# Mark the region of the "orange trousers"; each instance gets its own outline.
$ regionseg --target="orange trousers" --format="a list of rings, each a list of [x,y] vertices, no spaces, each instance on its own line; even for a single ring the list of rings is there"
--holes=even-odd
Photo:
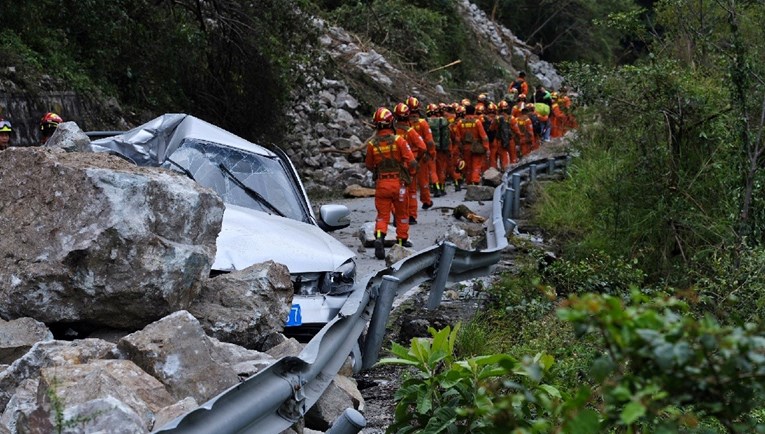
[[[392,211],[396,222],[396,234],[397,238],[408,239],[409,227],[408,198],[407,187],[402,183],[398,176],[390,178],[377,180],[375,194],[375,205],[377,213],[375,224],[375,236],[377,237],[379,233],[382,237],[386,234],[388,227],[389,219]]]
[[[433,166],[435,173],[435,163],[432,158],[428,157],[426,159],[421,160],[417,170],[415,192],[418,187],[419,189],[419,195],[420,201],[424,204],[431,204],[432,200],[430,192],[431,172],[431,162]],[[417,204],[415,199],[414,207],[416,210]],[[416,217],[416,213],[412,216]]]

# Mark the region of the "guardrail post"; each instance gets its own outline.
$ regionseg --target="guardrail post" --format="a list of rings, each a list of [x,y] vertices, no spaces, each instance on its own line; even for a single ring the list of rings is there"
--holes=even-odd
[[[517,226],[517,224],[514,220],[507,218],[504,221],[505,230],[506,234],[510,234],[514,232],[514,231]]]
[[[553,175],[555,171],[555,159],[553,158],[549,158],[548,161],[548,175]]]
[[[444,242],[441,247],[441,254],[438,261],[438,265],[436,275],[431,285],[428,302],[426,307],[430,310],[437,308],[440,304],[445,286],[456,251],[456,245],[450,242]]]
[[[370,369],[377,361],[379,352],[385,332],[388,318],[389,317],[400,280],[394,276],[384,275],[379,287],[372,316],[370,320],[365,339],[362,355],[362,369]]]
[[[502,216],[504,220],[512,216],[513,211],[513,207],[514,195],[515,190],[511,188],[506,188],[503,198],[502,209]]]
[[[513,207],[512,211],[513,211],[512,217],[514,218],[518,217],[520,210],[520,193],[521,175],[518,173],[514,173],[512,177],[512,187],[515,192],[513,199]]]
[[[534,182],[536,181],[537,171],[537,165],[535,164],[533,164],[529,167],[530,171],[530,182]]]
[[[353,408],[347,408],[334,422],[326,434],[358,434],[366,425],[366,421],[363,415]]]

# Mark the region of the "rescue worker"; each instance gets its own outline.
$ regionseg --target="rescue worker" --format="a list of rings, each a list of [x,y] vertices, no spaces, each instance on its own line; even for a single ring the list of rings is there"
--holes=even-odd
[[[0,118],[0,151],[4,150],[10,147],[10,143],[11,135],[13,131],[12,126],[10,121]]]
[[[535,111],[536,106],[532,103],[526,104],[526,109],[528,110],[527,114],[530,119],[531,120],[534,134],[531,150],[535,150],[539,149],[540,144],[540,140],[542,129],[542,124],[537,113]]]
[[[520,115],[516,117],[517,124],[520,132],[517,140],[520,148],[520,158],[526,157],[530,153],[534,140],[534,134],[532,122],[528,115],[530,108],[525,106],[521,111]]]
[[[572,104],[571,98],[567,94],[567,88],[562,88],[559,97],[559,101],[561,105],[562,110],[566,116],[564,126],[563,133],[571,129],[575,129],[579,126],[573,113]]]
[[[565,115],[562,110],[559,103],[558,98],[558,93],[553,91],[551,95],[553,102],[551,109],[550,117],[551,125],[551,130],[550,137],[555,138],[561,137],[564,135],[563,130],[564,124],[566,120]]]
[[[458,125],[458,135],[460,135],[464,159],[467,164],[467,182],[471,184],[476,185],[480,182],[482,173],[481,170],[485,163],[488,167],[489,149],[489,145],[487,137],[480,119],[475,115],[475,108],[467,98],[462,102],[465,110],[465,116]]]
[[[427,106],[426,111],[427,119],[436,147],[436,157],[435,161],[436,165],[437,179],[434,195],[436,197],[440,197],[445,195],[445,183],[451,157],[451,144],[449,123],[443,115],[442,110],[438,105],[432,103]]]
[[[476,117],[480,120],[487,137],[490,149],[493,141],[493,134],[490,130],[491,121],[487,114],[487,108],[485,104],[480,102],[475,104],[475,113]],[[490,165],[490,150],[481,168],[481,173],[488,169]]]
[[[550,114],[552,103],[552,98],[551,93],[546,90],[544,86],[540,84],[537,87],[536,93],[534,95],[534,110],[541,124],[541,131],[539,135],[539,139],[544,142],[550,141],[551,132]]]
[[[487,129],[487,137],[489,141],[490,150],[489,157],[489,166],[496,169],[499,167],[497,163],[499,142],[497,139],[497,134],[499,131],[499,125],[497,122],[497,105],[491,102],[487,105],[485,117],[481,119]]]
[[[508,92],[512,92],[512,89],[516,89],[519,96],[522,94],[527,96],[529,93],[528,83],[526,81],[526,75],[525,71],[520,71],[517,76],[515,80],[510,84],[508,88]]]
[[[504,172],[508,169],[510,164],[515,164],[518,160],[516,149],[516,138],[521,135],[518,125],[517,120],[509,115],[510,105],[505,101],[501,101],[498,105],[498,113],[495,119],[494,125],[496,125],[495,143],[497,143],[495,147],[497,155],[491,159],[498,158],[501,170]]]
[[[449,124],[451,147],[449,164],[447,172],[454,182],[455,192],[459,192],[464,181],[463,171],[465,163],[462,157],[461,144],[461,140],[457,132],[457,125],[464,116],[464,108],[455,102],[447,106],[445,116]],[[461,115],[457,113],[462,112]]]
[[[408,210],[407,183],[411,181],[410,173],[416,169],[416,160],[406,140],[395,132],[393,128],[394,116],[386,107],[379,107],[373,116],[376,132],[366,143],[366,153],[365,164],[367,168],[375,174],[375,206],[377,212],[375,226],[375,238],[374,245],[376,258],[381,260],[385,258],[384,243],[392,205],[395,218],[397,242],[402,245],[410,247]]]
[[[419,161],[420,165],[417,174],[417,182],[423,211],[433,206],[431,195],[431,184],[437,184],[438,178],[436,168],[436,147],[431,130],[427,121],[420,118],[421,105],[419,100],[415,97],[409,96],[406,101],[406,105],[409,107],[410,113],[409,118],[410,124],[415,130],[421,136],[427,147],[427,154]],[[434,185],[434,191],[439,187]]]
[[[417,224],[418,209],[417,192],[417,175],[419,172],[419,166],[422,166],[424,161],[429,158],[427,147],[421,136],[417,132],[410,124],[410,108],[404,103],[398,103],[394,108],[395,126],[396,134],[403,136],[407,142],[414,156],[418,163],[418,169],[411,172],[412,182],[408,184],[408,208],[409,224]]]
[[[47,141],[53,134],[57,128],[59,124],[65,121],[57,114],[53,112],[48,112],[41,118],[40,123],[40,128],[41,134],[40,141],[39,145],[44,145]]]
[[[526,94],[519,94],[517,100],[512,109],[512,116],[516,117],[520,116],[522,109],[525,107],[526,103]]]

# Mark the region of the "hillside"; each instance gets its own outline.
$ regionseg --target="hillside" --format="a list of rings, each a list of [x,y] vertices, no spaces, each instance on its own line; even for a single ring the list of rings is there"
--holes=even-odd
[[[231,68],[255,83],[230,84],[216,96],[199,88],[206,83],[185,83],[184,72],[204,78],[204,74],[185,71],[196,56],[206,63],[230,54],[213,52],[218,41],[204,28],[188,38],[209,37],[210,48],[199,48],[190,56],[174,56],[170,63],[166,53],[179,49],[184,42],[173,39],[171,29],[161,42],[154,40],[151,49],[138,53],[113,53],[117,49],[81,36],[72,26],[81,25],[82,31],[95,32],[95,25],[75,12],[86,13],[77,8],[48,17],[46,12],[29,25],[62,26],[53,36],[69,35],[60,48],[63,58],[65,49],[74,54],[66,61],[52,59],[48,64],[61,64],[60,69],[42,67],[50,52],[38,46],[50,43],[41,31],[34,36],[39,40],[24,39],[24,33],[17,33],[3,42],[13,54],[0,61],[0,112],[15,124],[14,143],[25,146],[37,142],[37,122],[42,113],[52,110],[77,123],[84,130],[125,130],[165,112],[185,112],[201,117],[249,139],[266,144],[273,143],[286,149],[299,169],[312,180],[314,171],[336,165],[339,156],[353,164],[359,162],[359,154],[347,151],[358,146],[369,131],[364,124],[377,106],[391,105],[413,94],[425,103],[441,101],[450,102],[484,92],[497,101],[518,69],[529,70],[529,81],[558,88],[562,81],[552,66],[541,60],[508,30],[495,24],[475,4],[462,0],[441,9],[418,8],[414,13],[434,19],[451,29],[450,42],[442,44],[450,51],[425,55],[413,48],[416,43],[399,44],[401,51],[391,50],[389,37],[377,43],[374,29],[368,32],[359,14],[355,33],[333,23],[341,17],[337,11],[306,3],[301,6],[315,15],[270,11],[265,17],[250,18],[251,32],[268,19],[285,23],[281,30],[287,39],[278,47],[258,47],[258,55],[269,68],[251,65],[256,59],[232,61]],[[152,37],[149,26],[166,12],[177,16],[181,11],[164,6],[149,16],[132,16],[122,11],[124,23],[134,22],[146,29],[146,34],[135,34],[136,39]],[[216,12],[201,10],[222,26],[230,25],[224,19],[248,12],[233,7],[235,2],[223,2],[231,8]],[[369,7],[361,10],[370,14],[366,19],[390,21],[383,12]],[[342,173],[329,173],[331,187],[343,187]],[[240,36],[242,44],[254,44],[266,36]],[[393,35],[402,22],[385,28],[385,35]],[[201,67],[206,74],[217,73],[213,66]],[[136,83],[138,71],[148,80]],[[65,27],[59,20],[67,18],[74,21]],[[20,15],[33,12],[18,5]],[[326,173],[320,173],[315,179],[327,179]],[[114,12],[111,5],[100,13]],[[305,29],[295,37],[294,28]],[[124,71],[133,72],[122,78]]]

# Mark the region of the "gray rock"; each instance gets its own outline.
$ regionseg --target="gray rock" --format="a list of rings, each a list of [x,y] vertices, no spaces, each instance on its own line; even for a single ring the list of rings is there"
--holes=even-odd
[[[278,360],[285,357],[297,357],[303,349],[303,345],[294,338],[289,338],[280,344],[268,350],[267,349],[267,353],[275,359]]]
[[[155,417],[155,423],[153,429],[156,430],[160,429],[165,425],[176,418],[189,412],[196,409],[200,405],[191,397],[187,397],[158,411]]]
[[[188,306],[199,292],[201,279],[209,274],[222,221],[223,205],[217,194],[180,175],[162,169],[140,168],[111,155],[88,153],[68,153],[48,148],[10,148],[4,152],[0,164],[0,184],[16,186],[12,189],[0,189],[0,314],[4,318],[32,317],[43,322],[77,322],[117,328],[138,328],[171,312]]]
[[[333,421],[343,413],[347,408],[354,407],[354,403],[350,396],[342,389],[333,380],[319,399],[308,411],[305,416],[305,423],[307,428],[325,431],[329,429]]]
[[[9,364],[25,354],[36,342],[53,340],[53,336],[44,323],[37,321],[32,318],[25,317],[9,321],[0,320],[0,364]]]
[[[75,122],[65,122],[60,123],[52,135],[44,145],[45,147],[59,148],[69,152],[76,151],[83,152],[90,151],[90,140],[88,137]]]
[[[24,379],[15,390],[4,411],[0,417],[0,434],[3,428],[7,429],[7,432],[17,433],[17,421],[20,416],[31,414],[37,407],[37,395],[39,379]]]
[[[119,358],[119,354],[114,344],[98,339],[83,339],[74,341],[50,341],[37,343],[24,355],[4,370],[0,371],[0,411],[4,410],[8,402],[21,382],[28,379],[38,379],[42,368],[66,365],[74,362],[82,364],[94,360]]]
[[[222,365],[230,367],[236,373],[240,380],[244,380],[266,368],[276,360],[269,354],[247,349],[237,345],[218,341],[217,339],[211,338],[213,349],[212,354],[213,360]]]
[[[467,185],[464,201],[492,201],[495,188],[490,186],[472,185]]]
[[[190,396],[199,402],[205,402],[230,387],[239,382],[239,378],[230,367],[221,365],[214,360],[214,345],[206,335],[198,321],[187,311],[179,311],[149,325],[142,330],[131,334],[119,341],[118,347],[127,357],[148,373],[164,384],[172,396],[177,400]]]
[[[495,168],[488,168],[482,175],[482,179],[484,184],[494,187],[500,186],[502,182],[502,178],[503,174]],[[493,190],[492,193],[493,196]]]
[[[48,400],[45,394],[46,399],[44,405],[33,412],[28,418],[22,417],[19,421],[19,425],[25,427],[23,432],[32,433],[45,433],[62,432],[68,434],[86,434],[99,433],[122,434],[143,434],[150,432],[145,428],[141,419],[131,408],[115,398],[110,396],[90,401],[67,408],[62,416],[65,422],[70,422],[64,431],[60,431],[54,419],[55,411],[52,404]]]
[[[225,342],[233,343],[251,349],[258,349],[272,332],[281,332],[289,313],[294,290],[287,267],[272,261],[263,263],[255,264],[242,270],[232,272],[204,280],[199,296],[189,308],[189,312],[198,320],[207,334]]]
[[[417,252],[411,248],[404,247],[398,244],[394,244],[388,252],[385,258],[386,266],[390,266],[406,258],[415,254]]]

